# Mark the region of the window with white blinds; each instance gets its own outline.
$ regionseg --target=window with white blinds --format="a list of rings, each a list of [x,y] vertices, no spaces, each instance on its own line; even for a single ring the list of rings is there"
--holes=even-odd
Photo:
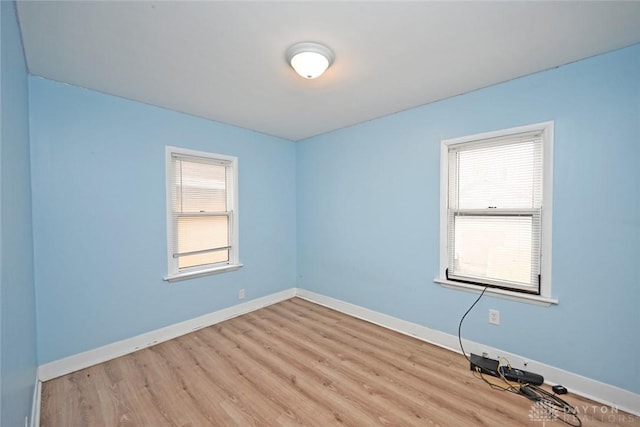
[[[541,125],[510,130],[452,141],[443,141],[443,161],[446,173],[446,196],[443,223],[446,228],[443,267],[446,280],[492,287],[540,295],[543,276],[543,262],[551,262],[544,257],[543,244],[550,236],[542,226],[545,218],[543,209],[547,209],[545,194],[545,155],[550,155],[545,148],[545,138],[551,138],[550,123]]]
[[[237,158],[171,147],[167,147],[167,215],[169,280],[218,272],[229,266],[237,265],[237,235],[236,180]]]

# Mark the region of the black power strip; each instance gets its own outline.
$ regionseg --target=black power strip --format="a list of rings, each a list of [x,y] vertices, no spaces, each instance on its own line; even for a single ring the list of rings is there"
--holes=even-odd
[[[539,385],[543,384],[544,379],[541,375],[526,371],[512,368],[507,366],[499,366],[499,362],[496,360],[470,353],[470,370],[475,371],[480,371],[481,373],[498,377],[503,377],[511,381],[515,381],[524,384],[530,384]]]
[[[534,373],[513,368],[507,366],[503,366],[499,368],[500,373],[508,380],[512,381],[516,381],[523,384],[543,385],[544,379],[541,375]]]
[[[486,374],[498,377],[499,375],[498,370],[499,362],[496,360],[470,353],[470,370],[475,371],[479,371],[484,374]]]

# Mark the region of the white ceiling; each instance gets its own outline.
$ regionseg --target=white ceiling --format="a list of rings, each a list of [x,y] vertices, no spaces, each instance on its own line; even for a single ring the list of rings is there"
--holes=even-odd
[[[28,67],[31,74],[281,137],[295,141],[449,97],[640,42],[640,1],[522,2],[385,1],[355,2],[298,1],[290,2],[79,1],[18,1],[17,5]],[[308,81],[296,75],[285,61],[285,51],[291,44],[313,40],[328,45],[337,55],[334,63],[324,76]]]

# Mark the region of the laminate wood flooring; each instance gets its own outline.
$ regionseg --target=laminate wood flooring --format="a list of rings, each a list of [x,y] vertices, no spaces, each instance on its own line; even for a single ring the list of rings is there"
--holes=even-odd
[[[294,298],[142,350],[44,383],[42,389],[41,427],[132,426],[156,427],[165,426],[484,426],[535,426],[566,425],[552,420],[522,396],[494,389],[474,376],[463,356],[298,298]],[[584,426],[640,426],[639,418],[570,394],[565,399],[577,408]]]

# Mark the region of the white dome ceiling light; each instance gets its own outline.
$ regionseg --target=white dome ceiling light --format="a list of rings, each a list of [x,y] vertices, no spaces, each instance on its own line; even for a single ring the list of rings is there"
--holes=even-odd
[[[333,63],[334,57],[334,53],[327,47],[318,43],[308,42],[304,42],[293,45],[286,51],[286,57],[287,61],[298,74],[304,78],[309,79],[313,79],[318,77],[324,73],[329,66]]]

